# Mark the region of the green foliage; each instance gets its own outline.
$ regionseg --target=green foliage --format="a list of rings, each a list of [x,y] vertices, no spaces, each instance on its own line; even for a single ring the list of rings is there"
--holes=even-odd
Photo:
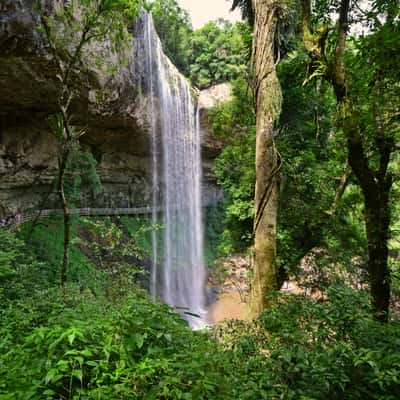
[[[74,112],[70,109],[72,102],[78,98],[82,92],[82,75],[89,79],[89,71],[102,68],[109,72],[123,64],[124,57],[119,56],[132,44],[129,36],[127,26],[127,17],[132,18],[136,16],[139,5],[139,0],[77,0],[51,4],[35,1],[41,25],[40,29],[56,70],[55,75],[58,80],[59,96],[54,106],[57,110],[56,114],[49,117],[49,123],[53,133],[58,142],[58,183],[57,188],[64,213],[64,235],[63,256],[61,266],[61,285],[65,290],[69,260],[70,236],[70,219],[68,213],[69,201],[66,189],[65,175],[67,171],[77,160],[75,152],[79,146],[79,138],[85,133],[85,129],[77,129],[72,122]],[[89,175],[92,179],[96,177],[93,158],[86,157],[86,166],[81,155],[80,162],[81,166],[89,167]],[[75,197],[79,197],[77,190],[80,185],[82,174],[70,183],[70,189]],[[119,55],[116,57],[109,57],[112,52]],[[108,65],[104,65],[103,60],[107,60]],[[100,183],[97,177],[96,185]]]
[[[100,179],[96,169],[97,163],[90,151],[82,151],[76,144],[68,159],[65,180],[65,191],[68,199],[71,204],[78,204],[82,198],[83,191],[82,188],[90,191],[89,193],[93,199],[101,192],[102,188]]]
[[[97,268],[106,273],[107,281],[105,288],[108,296],[114,299],[118,299],[125,294],[127,288],[132,288],[138,286],[144,288],[148,288],[148,267],[151,256],[145,242],[141,241],[144,231],[152,229],[145,225],[145,221],[139,221],[134,218],[124,217],[108,218],[95,219],[91,218],[80,219],[77,229],[79,232],[79,238],[75,242],[79,247],[80,251],[89,257],[91,261]],[[128,224],[133,229],[126,231],[125,229]],[[125,224],[121,221],[125,218]]]
[[[27,252],[25,244],[13,234],[0,230],[0,258],[1,262],[0,297],[2,305],[0,313],[0,398],[5,399],[113,398],[206,399],[210,398],[221,399],[225,386],[221,363],[224,357],[206,334],[191,331],[184,320],[165,305],[153,304],[129,279],[122,265],[114,266],[119,272],[111,271],[106,273],[110,279],[105,279],[105,272],[97,271],[94,277],[84,273],[84,269],[89,267],[82,254],[78,258],[72,248],[70,273],[77,268],[79,281],[71,277],[66,297],[61,301],[61,292],[51,280],[53,259],[62,254],[60,232],[62,227],[51,220],[47,227],[40,225],[34,231],[29,248],[36,251],[46,262],[38,262],[36,256]],[[85,220],[76,226],[76,230],[88,240],[99,244],[98,249],[107,252],[112,259],[117,254],[122,233],[109,219],[103,222]],[[91,289],[97,278],[98,292]],[[83,243],[74,241],[82,252]],[[47,273],[40,276],[42,270]]]
[[[77,218],[73,220],[71,233],[70,266],[68,273],[68,281],[78,284],[82,289],[86,288],[98,295],[106,291],[112,298],[118,298],[123,294],[127,287],[148,287],[148,275],[146,271],[151,257],[151,239],[150,234],[152,227],[149,220],[127,217],[122,217],[117,219],[105,218]],[[28,240],[27,246],[40,260],[46,264],[49,282],[54,284],[57,280],[57,271],[62,258],[63,240],[63,228],[61,219],[52,218],[35,226],[31,234],[31,224],[26,224],[21,228],[20,237]]]
[[[127,27],[131,20],[137,15],[141,4],[140,0],[79,0],[66,2],[61,5],[56,5],[49,10],[41,2],[37,2],[37,7],[41,14],[43,25],[42,29],[45,33],[54,56],[66,62],[66,67],[59,79],[64,80],[72,69],[79,69],[82,61],[91,66],[100,66],[104,60],[100,53],[104,50],[108,52],[112,51],[119,52],[129,46],[129,38]],[[94,51],[86,45],[95,42],[99,43],[107,39],[112,43],[106,49],[98,48]]]
[[[158,35],[163,45],[164,52],[171,60],[174,64],[183,74],[188,75],[189,69],[190,45],[189,43],[193,30],[188,12],[180,7],[176,0],[153,0],[147,4],[146,8],[151,12]]]
[[[64,121],[61,113],[57,113],[49,116],[48,121],[50,127],[53,134],[59,142],[66,139],[65,134],[65,130]]]
[[[233,98],[231,102],[226,103],[210,111],[209,115],[213,128],[214,135],[223,140],[226,144],[221,154],[217,159],[215,165],[215,174],[226,195],[225,204],[225,227],[221,240],[219,251],[224,254],[228,254],[238,250],[242,250],[251,244],[254,206],[253,200],[254,196],[255,170],[254,166],[255,154],[255,118],[251,92],[246,83],[243,79],[238,79],[232,83]]]
[[[29,239],[27,245],[31,252],[39,259],[47,265],[48,273],[50,278],[49,282],[54,283],[58,280],[58,275],[59,267],[62,261],[63,251],[63,219],[53,218],[36,226],[30,233],[31,228],[30,224],[25,224],[22,228],[20,234],[21,238]],[[98,272],[95,265],[90,261],[86,255],[81,252],[77,245],[79,243],[76,232],[76,227],[77,221],[74,219],[71,231],[71,241],[74,245],[70,248],[70,267],[68,271],[68,281],[82,284],[85,282],[89,289],[96,293],[99,293],[103,278]]]
[[[36,328],[17,345],[10,348],[1,360],[6,364],[1,371],[5,384],[0,390],[4,399],[82,398],[95,399],[102,398],[129,399],[220,399],[224,386],[218,360],[223,356],[215,351],[216,345],[203,334],[190,331],[184,321],[177,314],[172,314],[168,306],[150,303],[146,296],[137,293],[127,296],[118,306],[85,297],[82,305],[70,301],[61,314],[52,313],[47,326]]]
[[[249,51],[248,47],[250,34],[249,29],[245,24],[237,23],[233,25],[229,21],[220,20],[215,22],[209,22],[203,27],[193,32],[191,39],[190,66],[190,77],[194,85],[202,89],[216,84],[228,81],[244,76],[249,58]]]
[[[254,131],[246,137],[225,148],[216,163],[215,170],[219,184],[224,188],[226,195],[225,205],[226,207],[225,229],[223,233],[220,247],[220,251],[224,254],[229,254],[235,251],[244,249],[251,244],[252,238],[251,236],[252,230],[254,210],[254,189],[255,173],[254,168],[247,167],[254,164],[255,155],[254,136]]]
[[[95,295],[87,289],[90,277],[83,277],[79,286],[71,282],[65,300],[60,302],[61,290],[52,287],[45,272],[51,267],[27,252],[24,243],[9,232],[0,231],[0,256],[2,271],[8,271],[0,277],[0,299],[3,306],[0,311],[0,398],[5,399],[152,399],[213,399],[217,400],[288,399],[396,399],[400,394],[399,366],[400,360],[398,353],[400,326],[397,320],[385,326],[372,320],[367,295],[362,291],[332,286],[323,301],[302,296],[282,295],[271,298],[271,306],[256,323],[232,322],[214,329],[213,338],[206,332],[196,332],[189,329],[185,321],[167,306],[153,303],[127,280],[102,280],[107,289]],[[113,250],[121,238],[114,224],[85,221],[82,226],[97,234],[97,240],[109,250]],[[55,236],[51,229],[48,235]]]
[[[282,266],[289,273],[294,273],[300,259],[315,247],[322,247],[332,254],[345,265],[350,265],[349,259],[354,256],[363,254],[363,246],[365,242],[365,234],[357,220],[361,215],[358,205],[361,200],[360,193],[349,185],[339,204],[335,205],[335,196],[346,167],[345,143],[343,137],[335,132],[334,119],[336,110],[333,94],[325,84],[314,83],[304,86],[303,81],[306,71],[304,66],[305,54],[300,51],[292,52],[280,65],[278,69],[284,100],[277,139],[277,145],[283,160],[278,237],[278,265]]]
[[[398,80],[398,55],[399,23],[397,16],[399,9],[398,2],[368,2],[361,5],[351,2],[322,1],[317,5],[315,18],[311,21],[310,28],[313,33],[304,42],[311,60],[310,65],[310,73],[317,67],[315,60],[323,67],[315,77],[320,77],[334,88],[338,109],[336,115],[338,127],[346,137],[349,163],[357,179],[357,183],[362,191],[365,210],[364,220],[367,234],[368,269],[376,315],[383,320],[388,313],[390,294],[390,275],[387,248],[391,216],[389,199],[393,185],[393,173],[396,169],[394,153],[398,150],[396,143],[399,139],[400,125],[397,117],[399,89]],[[341,13],[337,29],[331,29],[331,22],[318,18],[321,12],[329,15],[329,10],[339,6]],[[351,25],[359,21],[358,31],[365,30],[361,35],[352,37],[347,20]],[[380,252],[375,250],[380,246],[384,250]]]
[[[399,47],[400,35],[399,31],[400,25],[398,21],[396,26],[387,23],[382,26],[374,26],[371,34],[357,40],[353,40],[349,47],[346,57],[349,72],[348,76],[351,81],[352,99],[358,110],[357,117],[362,128],[365,147],[372,150],[376,145],[376,131],[380,130],[379,134],[396,142],[400,139],[400,125],[398,117],[398,99],[400,95],[398,64],[400,62]],[[374,150],[370,157],[370,164],[375,170],[379,170],[379,162],[377,154]],[[392,170],[393,166],[388,167]]]
[[[251,41],[251,32],[247,24],[240,23],[232,24],[228,21],[220,20],[208,23],[200,29],[193,31],[188,13],[180,7],[176,0],[154,0],[147,3],[146,7],[152,14],[157,32],[163,45],[163,49],[166,54],[182,73],[189,77],[194,85],[201,89],[237,78],[244,75],[250,57]]]
[[[143,217],[129,217],[123,216],[121,218],[121,222],[125,228],[138,245],[143,252],[142,256],[147,255],[145,256],[150,257],[152,253],[152,233],[151,235],[153,229],[160,230],[160,225],[153,227],[152,222],[149,218]]]
[[[3,309],[10,303],[24,297],[29,295],[33,291],[44,286],[48,287],[52,274],[47,270],[47,266],[37,260],[25,251],[25,246],[24,242],[17,238],[15,234],[4,230],[0,230],[0,301]]]
[[[336,108],[333,93],[324,84],[303,84],[306,71],[304,65],[306,54],[298,51],[292,53],[279,65],[278,72],[282,88],[284,100],[280,121],[276,129],[276,143],[283,161],[280,180],[280,201],[278,233],[278,252],[277,265],[282,269],[282,279],[288,274],[297,275],[300,260],[314,248],[323,248],[316,259],[317,276],[328,276],[336,268],[340,270],[348,269],[350,274],[359,274],[362,270],[356,270],[365,264],[365,232],[362,225],[362,195],[354,184],[354,178],[350,177],[344,193],[336,205],[335,198],[346,164],[345,142],[342,133],[335,133],[334,125]],[[224,150],[216,161],[215,173],[226,194],[225,209],[225,227],[219,248],[221,253],[227,254],[243,250],[251,244],[253,223],[253,202],[255,179],[254,163],[255,157],[255,116],[251,92],[243,80],[233,82],[233,100],[209,112],[215,136],[225,141]],[[355,265],[351,259],[359,260]]]
[[[327,400],[398,399],[400,395],[399,321],[394,320],[385,325],[372,321],[369,298],[363,289],[348,289],[352,276],[358,278],[365,264],[365,233],[360,222],[363,217],[362,194],[351,176],[338,204],[334,199],[345,168],[344,135],[334,129],[335,107],[333,93],[315,79],[327,70],[325,64],[307,80],[306,55],[297,48],[278,68],[284,96],[283,112],[276,130],[276,141],[283,160],[278,236],[278,264],[294,276],[300,259],[307,254],[314,257],[309,264],[314,276],[302,276],[304,286],[318,289],[320,299],[282,294],[270,297],[270,308],[255,322],[231,322],[213,330],[215,341],[207,332],[192,332],[183,320],[167,306],[152,302],[136,286],[144,272],[140,265],[151,253],[151,230],[161,228],[152,226],[149,220],[130,218],[74,221],[68,291],[64,302],[56,285],[63,247],[61,220],[54,219],[36,226],[28,243],[29,226],[24,226],[18,236],[0,229],[0,399],[138,399],[227,400],[280,399]],[[253,96],[242,76],[248,55],[249,30],[242,25],[211,23],[192,34],[188,17],[175,0],[159,0],[150,5],[166,50],[182,71],[190,73],[194,82],[202,87],[234,78],[232,101],[209,112],[215,136],[226,144],[216,163],[215,173],[226,194],[225,210],[208,210],[209,261],[213,259],[219,241],[219,252],[228,253],[245,249],[251,242],[253,220],[255,121]],[[398,142],[398,17],[389,17],[397,8],[395,2],[375,1],[369,19],[371,34],[354,39],[346,58],[350,71],[348,77],[363,129],[371,165],[378,165],[372,140],[377,100],[387,134]],[[99,39],[110,33],[113,41],[125,38],[125,15],[137,12],[138,1],[83,0],[69,3],[51,16],[46,16],[52,39],[61,60],[71,56],[67,49],[76,47],[82,27],[87,26]],[[78,199],[81,186],[92,186],[94,196],[99,187],[93,156],[77,150],[69,157],[66,176],[68,197]],[[392,264],[394,281],[400,288],[397,235],[399,211],[396,202],[399,188],[396,184],[393,195]],[[313,23],[320,24],[336,6],[337,1],[316,1],[317,14]],[[65,138],[65,122],[55,115],[51,121],[62,142]],[[399,157],[393,157],[389,169],[398,176]],[[378,23],[381,12],[388,15],[387,24]],[[90,57],[89,47],[83,46],[82,58]],[[72,69],[77,73],[82,63],[72,62]],[[221,214],[225,214],[224,231],[221,236]],[[82,12],[76,20],[76,5]],[[332,50],[328,37],[327,52]]]
[[[224,223],[225,211],[223,206],[220,202],[219,204],[205,208],[205,210],[203,207],[205,233],[204,234],[204,256],[205,262],[208,267],[214,267],[216,260],[218,256],[218,248],[219,248],[224,227]]]
[[[237,387],[233,399],[322,399],[396,399],[400,394],[400,380],[397,372],[400,360],[398,350],[400,325],[396,321],[384,327],[372,320],[369,308],[369,299],[364,293],[333,286],[329,291],[327,301],[319,302],[314,299],[293,295],[279,295],[272,300],[270,307],[255,324],[230,323],[225,327],[218,328],[216,336],[224,346],[234,352],[236,366],[247,379]]]

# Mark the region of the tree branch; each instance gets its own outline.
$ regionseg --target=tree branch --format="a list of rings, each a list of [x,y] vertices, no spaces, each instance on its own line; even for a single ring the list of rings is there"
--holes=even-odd
[[[68,82],[69,76],[77,61],[80,55],[82,49],[84,45],[88,40],[87,36],[91,30],[91,26],[86,25],[82,31],[80,40],[78,45],[75,50],[74,54],[69,62],[66,70],[63,77],[63,83],[67,84]]]

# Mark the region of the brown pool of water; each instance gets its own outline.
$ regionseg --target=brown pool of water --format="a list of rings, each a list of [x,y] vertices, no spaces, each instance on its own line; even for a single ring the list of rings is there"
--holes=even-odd
[[[246,304],[242,299],[238,291],[230,291],[221,293],[215,302],[209,307],[208,312],[208,319],[210,324],[217,324],[225,320],[235,319],[238,320],[244,320],[246,316],[247,309]]]

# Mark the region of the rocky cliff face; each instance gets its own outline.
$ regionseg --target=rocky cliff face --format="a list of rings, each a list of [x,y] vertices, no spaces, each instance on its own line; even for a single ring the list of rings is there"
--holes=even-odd
[[[0,4],[0,216],[12,214],[38,206],[51,188],[57,170],[57,144],[50,132],[46,119],[54,111],[59,91],[52,59],[38,29],[38,18],[33,9],[31,0],[3,0]],[[73,105],[76,125],[83,127],[87,133],[81,138],[82,146],[91,150],[98,162],[98,170],[104,191],[93,199],[84,193],[81,206],[113,207],[139,206],[148,204],[151,196],[151,165],[149,128],[151,115],[147,115],[146,93],[141,93],[136,86],[134,52],[128,49],[124,56],[128,61],[112,77],[99,70],[91,70],[80,83],[81,91]],[[213,161],[221,146],[210,139],[207,126],[203,126],[204,193],[206,203],[214,202],[221,196],[210,169]],[[53,193],[49,198],[49,205],[57,199]]]

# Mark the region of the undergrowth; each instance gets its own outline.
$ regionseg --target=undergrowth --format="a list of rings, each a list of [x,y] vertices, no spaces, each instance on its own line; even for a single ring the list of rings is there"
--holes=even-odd
[[[45,234],[43,225],[29,246],[12,233],[0,231],[0,384],[0,398],[5,400],[74,399],[214,400],[300,399],[304,400],[367,399],[393,400],[400,398],[400,325],[398,320],[385,325],[373,321],[369,307],[370,302],[366,293],[341,286],[328,288],[324,301],[298,295],[276,294],[270,300],[270,308],[255,322],[229,322],[206,331],[192,331],[184,320],[166,305],[155,303],[129,277],[129,269],[96,269],[97,291],[91,289],[90,275],[81,272],[88,264],[75,265],[81,280],[70,280],[65,299],[58,287],[56,265],[49,262],[51,253],[55,251],[57,235]],[[107,246],[117,242],[109,220],[103,233],[109,232]],[[39,237],[47,244],[41,250],[48,258],[33,248]]]

